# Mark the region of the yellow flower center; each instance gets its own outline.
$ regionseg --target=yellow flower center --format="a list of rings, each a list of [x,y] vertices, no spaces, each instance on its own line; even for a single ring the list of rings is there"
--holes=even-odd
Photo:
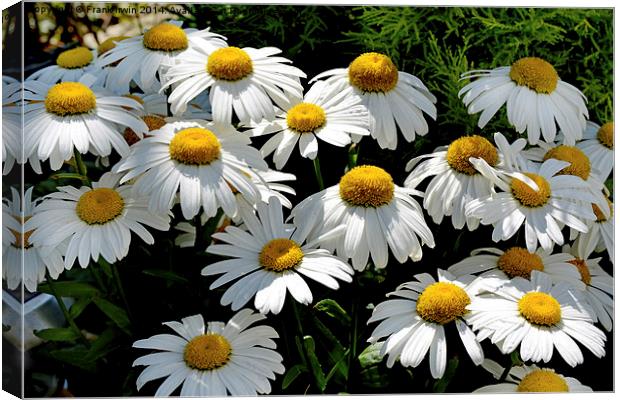
[[[185,50],[188,46],[188,39],[186,33],[179,27],[173,24],[163,22],[153,27],[146,32],[143,37],[143,43],[144,47],[151,50],[171,52],[174,51]]]
[[[453,141],[448,148],[446,159],[451,168],[461,173],[469,175],[474,175],[479,173],[469,161],[469,157],[482,158],[491,166],[495,166],[498,161],[498,155],[497,150],[486,138],[476,135],[462,137]]]
[[[546,204],[550,197],[551,193],[550,186],[546,179],[539,175],[531,173],[525,173],[525,175],[534,181],[538,186],[539,190],[537,192],[524,182],[516,178],[511,178],[511,190],[514,197],[525,207],[540,207]]]
[[[518,276],[529,280],[533,270],[544,271],[544,266],[541,257],[535,253],[530,253],[527,249],[520,247],[512,247],[499,257],[497,263],[498,268],[499,268],[511,278]]]
[[[359,56],[349,65],[348,72],[350,84],[358,88],[364,92],[389,92],[395,87],[398,81],[398,70],[392,61],[388,56],[374,52],[369,52]]]
[[[164,126],[166,122],[164,118],[158,115],[148,115],[141,117],[146,124],[148,128],[149,132],[155,130],[159,129]],[[130,146],[141,140],[139,137],[131,128],[125,128],[123,135],[124,139]],[[145,138],[153,135],[144,134]]]
[[[597,134],[597,138],[601,144],[608,148],[613,150],[614,140],[614,122],[609,122],[602,125]]]
[[[466,307],[471,301],[469,297],[465,291],[457,285],[446,282],[437,282],[426,287],[417,300],[416,310],[419,316],[427,321],[439,324],[445,324],[450,322],[463,315],[467,312]]]
[[[226,338],[221,335],[208,333],[196,337],[187,343],[184,350],[184,360],[189,367],[200,370],[211,370],[219,368],[223,366],[229,362],[232,351],[231,345]]]
[[[581,276],[581,280],[586,284],[589,285],[591,281],[591,275],[588,267],[584,259],[576,258],[567,262],[571,264],[575,265],[578,270],[579,271]]]
[[[229,47],[221,48],[215,51],[208,57],[207,64],[207,72],[216,79],[228,81],[238,81],[250,75],[253,71],[253,64],[251,59],[247,52],[237,47]]]
[[[560,322],[561,318],[561,310],[559,302],[549,294],[541,292],[529,292],[522,297],[518,302],[518,309],[521,315],[529,322],[535,325],[546,326],[553,326]]]
[[[568,392],[569,388],[567,383],[561,376],[554,372],[549,370],[536,370],[531,372],[522,379],[517,388],[517,392]]]
[[[123,199],[118,192],[110,188],[95,188],[81,195],[77,203],[76,210],[78,217],[89,225],[104,224],[115,219],[123,212],[125,204]]]
[[[525,57],[514,62],[511,67],[509,75],[511,79],[519,85],[528,87],[538,93],[543,93],[548,94],[554,91],[557,85],[559,78],[557,73],[553,66],[544,60],[536,57]]]
[[[606,222],[608,219],[604,214],[602,211],[596,204],[592,203],[591,205],[594,213],[596,217],[596,222],[599,223]],[[613,204],[607,197],[606,199],[609,205],[610,213],[609,217],[610,219],[613,215]]]
[[[220,157],[221,151],[221,146],[219,141],[215,134],[209,130],[204,128],[188,128],[177,132],[171,141],[169,146],[169,150],[171,158],[181,163],[191,165],[207,165]]]
[[[394,185],[392,177],[383,169],[375,166],[364,165],[353,168],[342,177],[339,183],[339,187],[340,197],[345,201],[353,206],[368,207],[372,207],[376,208],[387,204],[393,199],[394,191]]]
[[[96,106],[96,98],[92,90],[83,84],[76,82],[63,82],[52,86],[48,91],[45,101],[46,110],[51,113],[61,116],[81,114],[91,112]]]
[[[290,129],[299,133],[303,133],[312,132],[324,126],[326,122],[326,116],[324,111],[321,107],[311,103],[299,103],[290,109],[287,113],[287,124]]]
[[[560,145],[547,151],[542,160],[555,159],[568,162],[571,164],[564,168],[557,173],[559,175],[572,175],[580,177],[585,180],[587,180],[590,174],[591,170],[590,160],[589,159],[582,150],[574,146]]]
[[[34,230],[28,231],[23,233],[23,242],[22,239],[22,231],[16,231],[12,229],[9,229],[14,236],[15,237],[15,241],[11,243],[12,246],[21,249],[26,249],[31,247],[33,245],[29,241],[30,236],[34,233]],[[14,219],[21,223],[22,226],[31,217],[26,217],[23,219],[18,216],[13,216]]]
[[[290,239],[278,238],[270,241],[263,247],[259,255],[259,262],[262,267],[269,271],[280,272],[295,268],[302,260],[304,255],[302,250],[296,242]]]
[[[78,47],[73,49],[67,50],[60,53],[56,60],[57,65],[63,68],[68,69],[75,69],[84,67],[90,64],[93,60],[93,55],[91,51],[86,47]]]
[[[130,38],[127,36],[116,36],[108,38],[104,41],[98,46],[97,51],[98,55],[101,55],[112,49],[116,47],[116,43],[114,42],[119,42],[128,38]]]

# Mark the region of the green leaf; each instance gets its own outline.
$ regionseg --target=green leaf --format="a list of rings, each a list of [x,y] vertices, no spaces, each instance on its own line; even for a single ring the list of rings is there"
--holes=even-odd
[[[379,365],[374,365],[361,371],[360,374],[361,381],[363,385],[372,388],[378,389],[387,387],[389,385],[390,379],[389,375],[381,370]]]
[[[324,338],[327,339],[328,345],[319,339],[320,343],[328,349],[328,356],[331,363],[333,365],[332,370],[327,381],[332,377],[333,373],[338,372],[342,378],[346,378],[348,374],[348,364],[342,361],[346,358],[343,355],[348,352],[338,339],[326,325],[320,321],[317,317],[313,315],[313,320],[314,324],[319,330]]]
[[[282,389],[284,390],[303,372],[307,372],[307,368],[302,364],[297,364],[295,365],[289,369],[283,378],[282,385]]]
[[[79,338],[79,334],[71,328],[49,328],[51,329],[35,330],[34,334],[38,337],[44,340],[51,341],[73,341]]]
[[[350,316],[347,313],[335,300],[331,299],[324,299],[315,304],[314,308],[319,311],[323,312],[329,316],[336,319],[341,322],[348,326],[350,324],[351,320]]]
[[[383,357],[381,354],[381,348],[383,344],[379,342],[372,344],[365,348],[362,352],[358,357],[360,364],[361,368],[366,368],[378,364],[382,361]]]
[[[451,381],[454,376],[459,363],[458,357],[454,357],[449,360],[447,364],[446,369],[442,378],[436,381],[433,386],[433,392],[438,393],[444,393],[447,387]]]
[[[316,355],[315,348],[315,344],[314,340],[311,336],[307,335],[303,338],[303,342],[307,357],[317,386],[322,393],[324,392],[327,382],[323,371],[320,363]]]
[[[121,308],[112,303],[105,299],[101,298],[94,298],[93,300],[99,309],[104,313],[120,328],[126,333],[130,334],[129,327],[130,321],[126,312]]]
[[[171,271],[160,269],[148,269],[141,272],[147,275],[156,277],[164,279],[170,281],[181,283],[188,283],[189,280]]]
[[[88,350],[81,345],[67,348],[52,350],[49,353],[51,357],[62,362],[70,364],[90,372],[95,372],[96,367],[95,362],[88,357]]]
[[[80,174],[74,173],[60,173],[52,175],[51,174],[50,178],[55,180],[62,179],[76,179],[80,180],[84,182],[88,182],[88,178]]]
[[[74,281],[57,281],[53,284],[57,294],[62,297],[74,297],[78,298],[85,297],[93,297],[100,294],[99,290],[95,287],[86,283]],[[38,291],[50,294],[53,294],[48,283],[44,283],[38,286]]]
[[[84,297],[79,299],[71,305],[70,310],[69,308],[69,313],[72,318],[77,318],[92,301],[92,298],[88,298]]]
[[[89,351],[88,357],[93,360],[97,360],[102,357],[119,347],[111,344],[117,339],[119,335],[119,331],[115,328],[110,327],[104,331],[91,343],[91,347]]]

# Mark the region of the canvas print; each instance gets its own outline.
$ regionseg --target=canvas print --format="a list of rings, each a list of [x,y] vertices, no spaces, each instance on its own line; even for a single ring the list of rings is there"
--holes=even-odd
[[[2,274],[3,390],[19,397],[239,396],[266,395],[568,392],[613,391],[614,235],[613,8],[547,8],[169,3],[23,2],[2,11]]]

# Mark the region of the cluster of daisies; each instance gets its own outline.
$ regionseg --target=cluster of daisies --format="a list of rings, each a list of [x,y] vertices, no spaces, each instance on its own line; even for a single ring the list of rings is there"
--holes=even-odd
[[[277,331],[266,325],[250,326],[282,310],[289,292],[293,301],[309,306],[314,301],[309,280],[335,290],[354,279],[354,272],[422,259],[422,247],[434,248],[436,242],[424,218],[424,209],[436,224],[449,216],[455,229],[475,230],[481,225],[493,225],[492,241],[505,241],[524,231],[525,247],[482,248],[446,270],[419,274],[387,295],[393,298],[376,305],[368,324],[379,322],[368,341],[380,344],[388,365],[418,366],[428,356],[432,377],[444,376],[447,355],[446,328],[455,325],[468,356],[502,382],[479,391],[581,391],[590,389],[543,366],[557,353],[571,367],[584,361],[580,345],[600,358],[604,355],[605,335],[597,326],[612,330],[613,279],[591,254],[604,253],[613,262],[613,206],[603,183],[613,169],[613,121],[600,126],[586,120],[585,96],[576,88],[560,79],[552,66],[540,58],[524,58],[507,67],[469,72],[462,77],[470,81],[459,94],[471,114],[481,112],[479,125],[482,129],[506,102],[509,124],[529,137],[511,143],[499,132],[492,142],[478,135],[465,136],[410,161],[405,167],[412,172],[400,187],[387,171],[372,164],[347,169],[338,184],[311,195],[294,206],[284,194],[296,194],[287,184],[296,176],[282,171],[298,146],[300,157],[316,160],[320,141],[343,148],[368,136],[383,149],[395,150],[400,135],[408,143],[430,131],[426,118],[436,119],[436,99],[419,78],[398,69],[387,55],[372,52],[359,55],[346,68],[328,70],[311,79],[306,93],[300,81],[307,76],[274,48],[230,47],[226,38],[209,30],[184,29],[177,21],[165,21],[134,37],[112,37],[93,50],[81,46],[60,53],[55,64],[33,73],[23,84],[3,76],[3,171],[7,175],[16,164],[27,164],[38,174],[46,161],[53,172],[71,164],[84,186],[61,186],[55,192],[33,200],[33,188],[3,201],[3,277],[12,290],[22,283],[30,291],[78,263],[83,269],[102,258],[112,264],[128,255],[133,233],[149,245],[155,241],[149,229],[168,231],[176,205],[186,221],[176,225],[178,247],[195,246],[201,239],[199,232],[211,217],[220,219],[220,228],[205,252],[223,257],[201,270],[203,276],[216,276],[209,288],[227,287],[219,302],[236,312],[228,322],[206,322],[200,314],[165,323],[176,334],[159,334],[133,343],[136,348],[156,350],[135,360],[134,366],[145,366],[136,386],[165,377],[155,394],[166,397],[180,387],[181,396],[270,394],[272,381],[286,370],[276,346]],[[518,350],[523,364],[502,374],[502,367],[483,356],[485,338],[506,354]],[[106,171],[96,183],[89,180],[81,158],[90,153]],[[259,150],[251,146],[253,137],[270,136]],[[264,159],[271,155],[275,170]],[[22,149],[21,112],[24,116]]]

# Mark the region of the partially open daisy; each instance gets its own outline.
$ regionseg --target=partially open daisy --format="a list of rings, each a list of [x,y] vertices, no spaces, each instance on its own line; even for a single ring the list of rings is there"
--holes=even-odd
[[[104,92],[89,87],[86,77],[80,82],[64,82],[53,85],[46,84],[38,81],[25,81],[24,86],[24,97],[27,102],[24,107],[24,142],[25,158],[35,155],[42,161],[49,159],[51,168],[57,170],[62,167],[63,162],[68,160],[74,155],[74,149],[83,154],[89,151],[102,157],[111,154],[113,148],[122,156],[129,154],[129,147],[123,138],[121,133],[125,127],[129,127],[140,136],[147,131],[147,126],[138,116],[136,112],[141,109],[141,105],[129,97],[109,96]]]
[[[36,245],[47,246],[56,246],[65,241],[69,241],[65,256],[65,266],[70,269],[77,258],[81,267],[86,268],[91,259],[96,263],[100,256],[112,264],[128,255],[132,231],[148,244],[154,244],[154,239],[143,225],[160,230],[168,230],[170,217],[166,214],[154,214],[147,210],[147,197],[134,197],[131,185],[118,186],[119,174],[105,173],[98,182],[94,182],[92,188],[84,186],[79,189],[69,186],[57,187],[58,191],[46,196],[42,202],[36,207],[33,217],[26,222],[25,229],[34,231],[29,240]]]
[[[458,93],[467,107],[470,115],[483,111],[477,124],[480,128],[484,127],[503,105],[507,105],[508,122],[521,134],[527,129],[528,142],[534,145],[539,141],[541,134],[545,142],[553,142],[557,132],[556,122],[564,134],[565,144],[574,145],[582,136],[588,114],[583,93],[573,86],[561,80],[553,66],[543,59],[536,57],[526,57],[518,60],[510,66],[499,67],[491,70],[475,70],[464,73],[462,79],[480,78],[464,86]]]
[[[157,80],[162,83],[162,76],[166,69],[178,62],[181,56],[185,59],[187,49],[195,45],[212,46],[225,46],[224,38],[220,35],[210,32],[208,28],[200,31],[192,28],[181,29],[182,23],[177,21],[166,21],[153,26],[143,34],[117,42],[115,46],[103,54],[98,60],[98,65],[103,66],[117,63],[109,73],[107,88],[117,93],[125,93],[129,91],[130,81],[134,81],[145,91],[153,87]],[[159,72],[159,80],[157,76]]]
[[[169,98],[172,112],[176,114],[184,112],[189,102],[204,91],[209,90],[209,99],[212,106],[213,120],[219,123],[231,123],[234,112],[240,122],[259,122],[263,119],[274,120],[275,114],[272,99],[279,107],[285,107],[291,98],[301,98],[303,89],[298,78],[307,76],[300,70],[290,65],[288,59],[274,56],[282,51],[273,47],[257,49],[248,47],[244,48],[228,46],[224,43],[219,43],[215,46],[194,46],[183,55],[182,62],[166,71],[166,87],[172,85],[173,90]]]
[[[147,366],[140,374],[136,383],[139,391],[147,382],[166,377],[156,391],[155,396],[170,396],[181,384],[180,397],[195,396],[252,396],[271,393],[270,380],[275,380],[275,374],[283,374],[285,369],[282,363],[282,357],[276,350],[276,344],[273,339],[280,336],[271,326],[259,325],[249,328],[252,324],[267,318],[248,309],[243,309],[234,315],[226,324],[218,321],[207,322],[206,327],[202,315],[196,315],[184,318],[180,322],[172,321],[163,323],[174,330],[176,335],[160,334],[134,342],[133,347],[159,351],[137,358],[132,366]]]
[[[605,354],[604,344],[606,337],[604,333],[593,325],[591,317],[582,311],[583,299],[579,291],[564,282],[554,285],[549,276],[538,271],[533,271],[529,280],[517,276],[493,292],[478,296],[467,307],[471,312],[465,315],[465,319],[476,331],[482,329],[476,337],[481,341],[489,336],[504,354],[512,353],[520,344],[520,356],[523,361],[549,362],[555,349],[568,364],[573,367],[583,362],[583,354],[575,342],[579,342],[599,358]]]
[[[231,305],[233,310],[241,309],[254,295],[254,306],[263,314],[270,312],[277,314],[281,311],[288,291],[297,302],[307,305],[312,302],[313,297],[309,287],[302,277],[307,277],[335,290],[340,286],[335,278],[351,283],[353,270],[347,263],[323,249],[316,249],[318,242],[331,239],[340,234],[341,229],[332,230],[316,240],[306,241],[306,236],[289,224],[284,224],[281,205],[277,197],[271,197],[269,204],[261,203],[257,205],[258,218],[252,213],[244,214],[243,219],[249,233],[233,226],[227,227],[224,233],[216,233],[212,237],[225,244],[213,244],[207,248],[207,252],[234,258],[208,265],[202,271],[202,275],[211,275],[224,274],[210,285],[211,290],[234,280],[239,279],[225,291],[221,299],[221,305]]]
[[[368,323],[382,321],[373,331],[368,341],[373,343],[384,337],[388,336],[381,348],[381,356],[388,354],[387,366],[392,367],[397,358],[404,367],[417,367],[430,351],[429,361],[431,374],[435,379],[441,378],[445,371],[447,359],[447,345],[444,326],[455,325],[467,353],[476,365],[480,364],[484,358],[483,352],[472,331],[462,318],[468,312],[467,307],[472,301],[476,294],[472,287],[473,276],[456,278],[446,271],[438,270],[439,282],[427,273],[415,275],[415,281],[402,283],[395,292],[388,293],[388,297],[397,295],[398,299],[384,301],[376,306]]]
[[[610,261],[614,264],[614,204],[607,198],[610,214],[606,214],[597,204],[592,203],[591,208],[595,216],[595,221],[587,221],[588,232],[571,232],[571,237],[577,236],[577,244],[580,254],[589,254],[593,252],[602,252],[607,251]]]
[[[581,232],[587,232],[588,228],[582,219],[590,221],[596,219],[589,202],[595,201],[585,181],[578,177],[570,175],[556,175],[559,171],[568,166],[568,162],[551,159],[525,173],[491,171],[487,173],[488,165],[481,159],[470,159],[480,171],[491,179],[503,192],[473,200],[466,205],[465,216],[480,218],[482,225],[494,224],[492,239],[496,242],[509,239],[524,225],[526,246],[530,252],[534,252],[539,242],[543,249],[551,251],[555,243],[561,245],[565,242],[560,228],[565,224]]]
[[[378,142],[380,147],[384,149],[396,149],[397,143],[397,126],[407,142],[412,142],[417,134],[422,136],[428,134],[428,125],[424,117],[423,112],[435,119],[437,114],[435,104],[436,98],[426,87],[421,80],[411,74],[399,71],[391,59],[386,55],[374,52],[362,54],[353,60],[348,67],[329,70],[322,73],[313,78],[310,82],[327,77],[326,82],[331,86],[327,98],[342,92],[346,96],[360,98],[362,103],[368,108],[370,134]]]
[[[138,194],[149,197],[149,209],[155,212],[168,212],[173,206],[178,191],[182,212],[185,219],[190,219],[197,215],[202,207],[208,217],[214,216],[220,206],[228,216],[234,216],[238,209],[234,194],[235,189],[251,202],[257,201],[260,196],[258,188],[248,177],[254,174],[253,169],[267,170],[267,166],[257,150],[249,146],[250,139],[236,131],[232,126],[218,125],[200,120],[171,121],[156,131],[151,132],[153,136],[142,140],[131,147],[131,153],[114,166],[113,171],[124,173],[121,183],[137,177],[135,188]]]
[[[426,224],[421,207],[410,195],[422,195],[419,191],[396,186],[390,174],[381,168],[369,165],[354,167],[340,179],[340,183],[310,196],[297,205],[291,212],[295,224],[305,235],[314,238],[337,227],[346,226],[345,233],[336,240],[323,243],[322,247],[331,251],[336,249],[338,256],[351,259],[355,269],[361,271],[365,269],[370,255],[376,268],[385,268],[388,260],[388,247],[398,262],[404,263],[408,257],[417,262],[422,256],[422,243],[432,248],[435,244],[432,233]]]
[[[605,123],[601,126],[592,122],[588,121],[583,136],[583,140],[576,144],[588,157],[591,161],[594,175],[595,173],[601,181],[607,180],[614,166],[614,121]]]
[[[97,74],[99,68],[95,63],[97,52],[81,45],[72,49],[66,50],[62,52],[57,56],[55,64],[38,70],[29,76],[26,80],[38,80],[45,83],[52,84],[68,81],[74,82],[78,81],[86,73]]]
[[[2,256],[2,275],[9,289],[14,290],[23,282],[25,288],[31,292],[35,292],[39,283],[45,280],[47,271],[53,280],[57,278],[64,269],[64,265],[61,252],[52,248],[43,248],[39,246],[33,246],[30,240],[33,231],[24,229],[23,221],[29,220],[32,216],[36,202],[32,200],[33,186],[24,192],[23,204],[17,190],[11,186],[12,200],[3,199],[2,208],[2,239],[3,243]]]
[[[351,135],[369,135],[366,109],[353,97],[348,97],[342,94],[331,97],[325,97],[326,82],[320,81],[314,84],[305,95],[303,100],[294,100],[273,120],[264,120],[257,124],[252,124],[252,129],[245,132],[251,136],[258,136],[275,133],[260,149],[264,157],[273,152],[273,158],[276,168],[280,169],[285,165],[298,142],[301,156],[314,160],[318,153],[318,138],[334,146],[343,147],[352,141]]]
[[[524,392],[533,392],[537,393],[546,392],[592,392],[591,388],[580,383],[577,379],[562,375],[549,368],[541,368],[534,364],[530,365],[525,365],[513,366],[509,371],[506,377],[506,382],[484,386],[474,391],[473,393],[501,393]],[[496,380],[502,376],[505,368],[490,359],[485,359],[482,365],[483,368],[492,373]]]

